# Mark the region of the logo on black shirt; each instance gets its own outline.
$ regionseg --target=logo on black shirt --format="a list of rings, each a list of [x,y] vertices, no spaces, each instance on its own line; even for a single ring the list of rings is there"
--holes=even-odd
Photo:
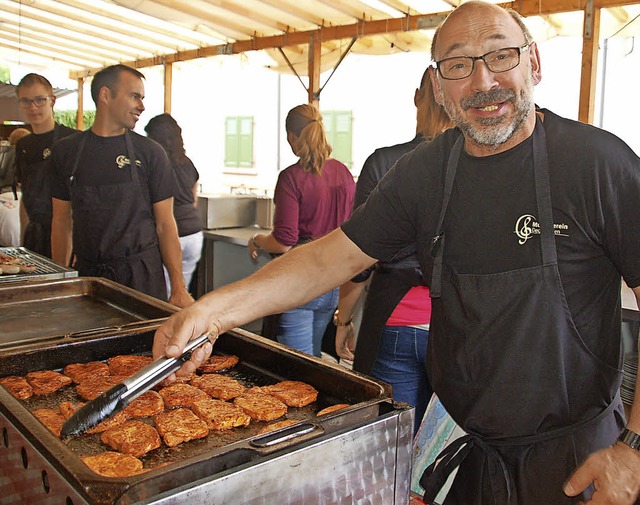
[[[526,214],[520,217],[516,222],[515,229],[514,231],[519,239],[518,243],[521,245],[525,244],[532,236],[540,234],[540,225],[534,215]],[[569,226],[563,223],[558,224],[554,223],[554,236],[569,236],[568,232]]]
[[[47,148],[44,149],[42,155],[42,159],[44,160],[48,159],[51,155],[51,149],[47,147]]]
[[[121,169],[126,165],[130,165],[130,161],[129,158],[124,155],[118,155],[115,161],[116,161],[117,167]],[[140,159],[135,161],[136,166],[140,167],[141,165]]]

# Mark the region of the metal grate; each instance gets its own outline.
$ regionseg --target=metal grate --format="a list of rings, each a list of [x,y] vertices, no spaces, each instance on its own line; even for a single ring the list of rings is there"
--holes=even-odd
[[[74,270],[69,268],[59,266],[51,260],[47,258],[22,247],[0,247],[0,252],[8,256],[22,260],[25,264],[36,265],[36,270],[31,273],[7,274],[0,275],[0,283],[12,282],[26,280],[53,280],[73,277],[77,277],[78,273]]]

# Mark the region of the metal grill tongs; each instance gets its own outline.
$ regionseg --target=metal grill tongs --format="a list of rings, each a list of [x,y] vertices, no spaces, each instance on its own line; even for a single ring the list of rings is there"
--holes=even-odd
[[[193,351],[207,341],[215,342],[216,338],[210,338],[211,334],[207,333],[195,339],[189,341],[186,345],[181,356],[174,358],[162,357],[143,367],[135,374],[114,386],[86,404],[70,417],[64,424],[61,431],[61,436],[65,437],[81,433],[95,426],[110,416],[123,409],[126,405],[176,371],[190,358]]]

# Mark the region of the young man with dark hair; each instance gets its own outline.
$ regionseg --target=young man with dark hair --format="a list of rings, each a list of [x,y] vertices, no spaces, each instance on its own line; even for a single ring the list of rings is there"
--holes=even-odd
[[[100,70],[95,76],[92,85],[92,96],[96,104],[96,116],[92,129],[58,143],[53,153],[54,177],[52,188],[53,204],[52,257],[58,264],[66,265],[73,250],[79,275],[105,277],[166,301],[167,294],[162,265],[166,266],[172,285],[170,302],[181,307],[191,304],[193,300],[184,285],[180,245],[173,210],[175,181],[170,163],[164,150],[155,142],[132,131],[144,109],[144,87],[142,73],[121,64]]]

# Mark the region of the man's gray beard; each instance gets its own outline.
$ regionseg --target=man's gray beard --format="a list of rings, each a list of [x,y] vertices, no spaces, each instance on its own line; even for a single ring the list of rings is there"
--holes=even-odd
[[[513,101],[516,105],[516,114],[514,120],[507,124],[502,124],[506,121],[504,117],[486,118],[482,118],[476,119],[484,128],[478,128],[470,122],[463,119],[461,111],[455,106],[451,100],[445,98],[443,106],[450,118],[460,129],[464,134],[477,144],[492,147],[498,147],[510,139],[513,135],[525,121],[531,112],[533,104],[530,93],[524,88],[521,93],[519,102]],[[478,94],[471,98],[461,99],[461,107],[466,108],[474,106],[472,103],[478,102],[476,106],[482,106],[481,100],[481,96],[491,95],[492,91],[485,94]],[[491,103],[495,101],[490,98],[483,103]],[[513,100],[513,93],[511,93],[511,100]]]

